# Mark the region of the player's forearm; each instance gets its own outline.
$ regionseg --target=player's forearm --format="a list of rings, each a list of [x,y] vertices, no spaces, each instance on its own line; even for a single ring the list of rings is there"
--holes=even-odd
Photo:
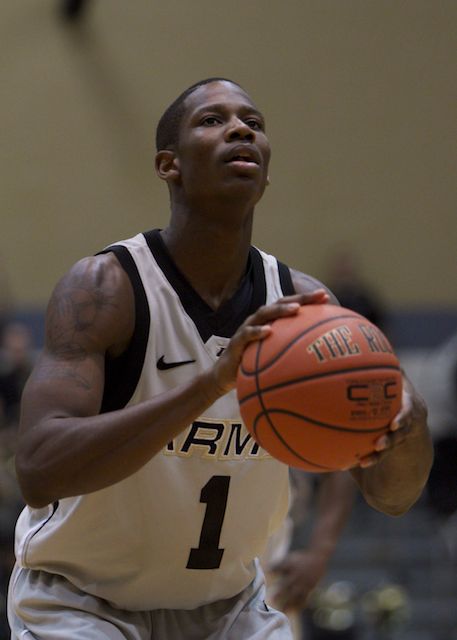
[[[32,506],[39,508],[61,498],[88,493],[101,489],[124,479],[139,469],[197,417],[222,394],[208,372],[189,383],[140,404],[113,412],[89,417],[50,417],[27,431],[23,441],[19,440],[16,459],[18,477],[26,502]]]
[[[332,554],[351,511],[355,495],[355,484],[350,474],[346,472],[337,472],[329,475],[322,479],[318,494],[317,513],[309,541],[309,549],[327,556]]]
[[[433,460],[433,449],[430,434],[425,422],[421,422],[413,426],[414,433],[390,451],[375,465],[364,469],[358,468],[352,472],[367,502],[374,508],[389,515],[401,515],[410,509],[420,496],[428,478]]]

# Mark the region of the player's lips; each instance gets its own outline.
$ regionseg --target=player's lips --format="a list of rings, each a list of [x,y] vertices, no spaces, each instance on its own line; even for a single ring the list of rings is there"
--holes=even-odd
[[[239,163],[255,165],[261,165],[261,157],[259,152],[256,147],[245,143],[246,144],[239,144],[230,148],[230,149],[225,155],[223,160],[227,163]]]

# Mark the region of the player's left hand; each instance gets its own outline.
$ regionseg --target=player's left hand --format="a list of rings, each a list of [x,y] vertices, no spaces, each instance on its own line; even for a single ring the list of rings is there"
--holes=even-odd
[[[364,457],[360,462],[360,467],[365,468],[373,465],[381,460],[399,445],[416,437],[422,437],[423,431],[427,429],[427,409],[424,401],[406,376],[403,376],[402,406],[399,412],[391,422],[389,431],[378,439],[375,444],[375,452],[369,456]]]
[[[312,550],[302,549],[289,552],[283,560],[270,569],[274,579],[273,592],[273,605],[283,611],[292,610],[299,610],[305,608],[309,595],[327,570],[328,555]]]

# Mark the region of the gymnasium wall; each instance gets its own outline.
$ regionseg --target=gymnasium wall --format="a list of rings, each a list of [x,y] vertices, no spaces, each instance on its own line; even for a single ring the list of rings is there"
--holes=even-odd
[[[167,189],[154,174],[154,129],[163,110],[188,84],[211,75],[229,76],[242,84],[265,114],[272,148],[271,185],[257,211],[254,242],[291,265],[325,280],[327,262],[341,243],[355,253],[365,277],[393,313],[404,317],[440,317],[449,329],[457,326],[456,105],[457,50],[455,43],[457,4],[454,0],[236,0],[226,3],[201,0],[88,1],[86,19],[75,25],[61,23],[56,0],[26,0],[0,3],[1,140],[0,151],[0,283],[3,297],[18,314],[40,314],[56,281],[74,261],[118,239],[152,227],[165,225],[168,217]],[[425,334],[431,330],[425,319]]]

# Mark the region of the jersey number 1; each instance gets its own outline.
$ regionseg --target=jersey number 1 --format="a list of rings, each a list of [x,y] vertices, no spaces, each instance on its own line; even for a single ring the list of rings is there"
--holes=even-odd
[[[201,490],[200,498],[200,502],[207,504],[199,542],[199,547],[191,549],[186,567],[189,569],[216,569],[220,566],[224,550],[219,548],[220,536],[226,509],[230,480],[230,476],[222,476],[214,475]]]

